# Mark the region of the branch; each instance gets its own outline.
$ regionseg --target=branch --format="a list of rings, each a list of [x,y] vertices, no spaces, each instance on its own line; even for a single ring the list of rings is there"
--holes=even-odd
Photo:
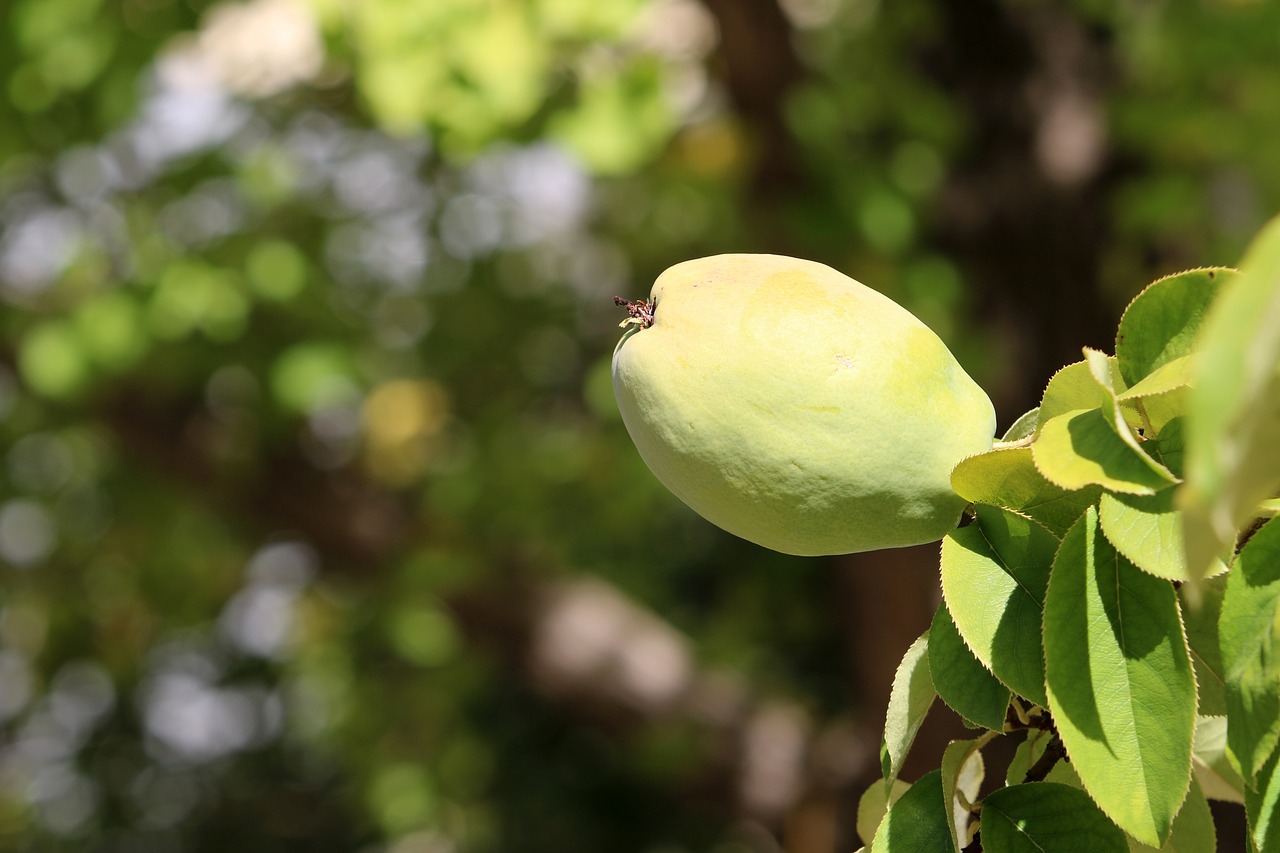
[[[1066,756],[1065,748],[1056,732],[1055,732],[1042,755],[1027,772],[1023,782],[1038,782],[1044,780],[1057,762]]]

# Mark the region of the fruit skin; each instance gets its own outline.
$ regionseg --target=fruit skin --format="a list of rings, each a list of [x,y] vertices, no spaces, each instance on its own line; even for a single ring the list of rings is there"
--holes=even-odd
[[[703,517],[729,532],[774,550],[797,555],[842,554],[937,541],[956,525],[966,503],[950,489],[950,471],[962,458],[991,449],[996,428],[993,404],[932,331],[894,301],[821,263],[773,255],[729,254],[682,262],[662,273],[651,290],[652,324],[645,327],[634,319],[614,351],[612,371],[614,389],[624,423],[644,461],[666,487]]]

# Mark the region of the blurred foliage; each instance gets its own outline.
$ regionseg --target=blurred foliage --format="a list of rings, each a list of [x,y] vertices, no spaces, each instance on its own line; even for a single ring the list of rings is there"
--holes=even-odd
[[[618,321],[610,296],[643,294],[659,270],[686,257],[726,250],[788,250],[832,263],[896,298],[936,328],[984,384],[1007,387],[1020,368],[967,267],[938,235],[967,214],[950,181],[980,154],[985,132],[972,96],[939,72],[956,46],[942,6],[922,1],[787,0],[800,76],[776,116],[791,142],[795,176],[783,197],[760,192],[755,178],[768,154],[754,116],[725,70],[715,10],[691,0],[248,0],[11,0],[0,17],[0,652],[0,848],[38,850],[772,850],[771,831],[705,778],[721,749],[692,718],[644,705],[607,713],[540,683],[529,644],[547,592],[595,577],[678,630],[619,638],[665,637],[652,684],[692,665],[792,703],[821,722],[865,714],[845,656],[849,627],[832,574],[804,561],[765,553],[709,529],[659,488],[631,448],[615,412],[607,367]],[[1082,84],[1046,73],[999,108],[1031,115],[1049,184],[1094,181],[1111,228],[1091,245],[1100,266],[1094,288],[1116,309],[1158,272],[1232,259],[1280,199],[1280,163],[1260,141],[1280,136],[1280,69],[1273,60],[1280,7],[1262,2],[991,3],[982,10],[1042,34],[1082,33],[1105,47],[1108,65]],[[1021,80],[1031,59],[1014,56],[1007,74]],[[1001,285],[1034,300],[1036,281]]]

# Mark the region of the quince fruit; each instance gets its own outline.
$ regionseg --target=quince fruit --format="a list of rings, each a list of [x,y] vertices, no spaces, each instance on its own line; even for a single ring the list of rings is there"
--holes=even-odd
[[[698,514],[730,533],[777,551],[799,555],[842,554],[937,541],[957,525],[966,502],[951,490],[950,473],[958,461],[992,447],[996,419],[991,401],[929,328],[894,301],[823,264],[775,255],[728,254],[688,261],[671,267],[655,281],[649,302],[617,299],[631,314],[613,356],[612,381],[623,420],[642,458],[660,481]]]

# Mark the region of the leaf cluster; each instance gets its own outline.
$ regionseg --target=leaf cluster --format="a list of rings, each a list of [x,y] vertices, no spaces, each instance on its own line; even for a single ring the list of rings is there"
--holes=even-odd
[[[1238,269],[1200,268],[1154,281],[1129,304],[1118,326],[1114,356],[1092,349],[1051,377],[1038,408],[1021,417],[991,451],[963,460],[951,474],[954,490],[972,503],[965,520],[941,545],[942,600],[929,630],[908,649],[894,678],[881,753],[884,779],[864,795],[858,828],[870,851],[1064,851],[1215,850],[1209,798],[1244,803],[1253,851],[1280,852],[1280,520],[1275,519],[1280,478],[1280,220],[1274,220],[1256,239]],[[915,734],[937,697],[982,734],[947,746],[939,768],[908,786],[898,776]],[[983,747],[999,736],[1023,736],[1002,785],[984,787]]]

